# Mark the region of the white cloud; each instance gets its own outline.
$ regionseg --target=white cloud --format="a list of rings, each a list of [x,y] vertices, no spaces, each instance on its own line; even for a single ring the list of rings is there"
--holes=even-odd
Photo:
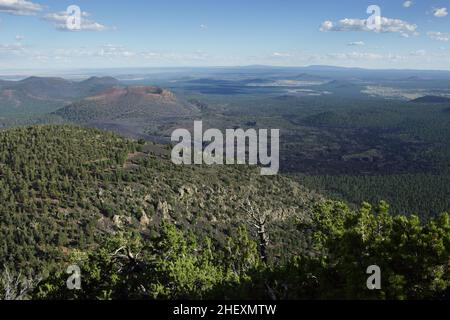
[[[34,15],[43,9],[43,6],[39,4],[34,3],[30,1],[24,0],[0,0],[0,12],[16,15]]]
[[[320,28],[320,31],[325,32],[333,30],[334,26],[332,21],[331,21],[328,20],[323,22]]]
[[[26,38],[24,36],[20,35],[16,35],[15,40],[16,38],[16,41],[20,42],[24,40]]]
[[[417,50],[410,53],[411,56],[421,57],[425,57],[427,55],[427,51],[422,49],[421,50]]]
[[[118,46],[110,44],[104,46],[97,51],[92,54],[100,57],[111,58],[129,58],[134,56],[137,54],[129,50],[122,46]]]
[[[271,55],[274,57],[282,58],[291,57],[292,55],[292,54],[284,52],[275,52]]]
[[[25,52],[25,48],[22,44],[18,43],[14,43],[16,44],[0,44],[0,53],[5,54],[5,53],[10,54],[20,54]]]
[[[57,13],[52,13],[45,15],[43,19],[50,22],[54,24],[54,25],[58,30],[67,31],[105,31],[113,29],[97,22],[93,21],[88,18],[90,14],[86,12],[82,12],[81,17],[81,25],[79,30],[72,30],[67,27],[67,21],[70,17],[69,12],[59,12]]]
[[[202,24],[201,23],[200,28],[204,30],[209,28],[208,27],[208,26],[204,24]]]
[[[124,47],[119,45],[108,44],[99,47],[90,49],[85,47],[70,49],[58,49],[51,53],[55,56],[67,58],[87,58],[85,57],[94,58],[111,59],[131,58],[137,56],[138,54]]]
[[[346,45],[350,46],[363,46],[366,44],[362,41],[354,41],[356,42],[351,42]]]
[[[433,9],[433,13],[435,17],[440,17],[438,18],[446,17],[448,15],[448,11],[447,8],[443,7],[444,8],[437,8]]]
[[[450,64],[450,53],[446,52],[439,53],[423,50],[410,51],[405,53],[384,51],[366,51],[361,48],[357,50],[340,51],[327,53],[321,53],[294,51],[284,56],[272,53],[263,57],[261,56],[252,56],[251,58],[253,63],[262,64],[267,64],[279,66],[296,66],[319,65],[331,65],[349,67],[376,68],[399,68],[412,69],[416,68],[431,69],[447,69]]]
[[[450,41],[450,35],[449,33],[435,32],[428,32],[427,34],[431,39],[439,41],[446,42]]]
[[[146,52],[141,52],[140,55],[143,58],[147,60],[157,59],[161,57],[161,54],[156,52],[148,51]]]
[[[410,0],[406,1],[403,3],[403,7],[408,8],[409,8],[413,5],[413,1],[408,1]]]
[[[333,31],[341,32],[358,31],[373,32],[373,30],[368,27],[368,19],[360,19],[346,18],[341,20],[336,24],[331,21],[327,21],[323,22],[321,26],[320,31],[324,32]],[[398,19],[394,19],[383,17],[381,17],[381,26],[378,32],[387,33],[399,33],[402,35],[417,35],[417,25]]]
[[[381,60],[386,59],[386,56],[381,54],[376,53],[364,52],[350,52],[348,53],[331,53],[327,55],[330,58],[344,60]]]
[[[195,61],[205,61],[211,58],[208,54],[201,51],[197,51],[192,53],[176,54],[178,53],[162,53],[151,51],[136,51],[120,45],[109,44],[94,48],[86,48],[86,47],[70,49],[58,49],[48,53],[48,55],[58,60],[67,59],[77,59],[95,61],[101,61],[130,62],[165,61],[169,62],[188,61],[192,62]]]

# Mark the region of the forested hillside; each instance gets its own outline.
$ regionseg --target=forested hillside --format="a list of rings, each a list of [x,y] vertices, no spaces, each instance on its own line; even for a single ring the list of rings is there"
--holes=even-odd
[[[414,216],[391,216],[386,202],[373,207],[366,203],[356,210],[351,210],[344,203],[328,201],[286,177],[261,177],[257,169],[244,166],[174,166],[169,159],[169,148],[149,143],[128,140],[107,132],[71,126],[34,126],[0,131],[0,230],[3,240],[0,246],[0,262],[4,270],[0,283],[0,293],[5,292],[4,298],[65,299],[101,299],[136,298],[151,299],[202,298],[318,299],[339,298],[400,299],[449,298],[450,222],[447,213],[423,222]],[[371,291],[366,288],[366,270],[371,264],[380,266],[383,277],[383,290]],[[82,290],[71,291],[66,288],[66,267],[75,263],[82,269]]]
[[[9,130],[0,133],[0,148],[1,232],[4,240],[1,245],[0,262],[16,268],[43,267],[50,268],[54,263],[66,259],[73,248],[86,249],[94,247],[100,238],[123,229],[141,231],[148,235],[157,232],[160,221],[170,221],[185,229],[203,236],[208,234],[221,243],[241,224],[253,225],[253,219],[246,209],[250,204],[259,215],[270,215],[273,227],[272,235],[277,244],[267,248],[274,251],[273,255],[283,256],[288,250],[297,251],[307,246],[307,239],[292,229],[292,221],[308,214],[311,208],[321,197],[308,191],[297,183],[282,177],[271,179],[260,177],[257,169],[244,167],[176,167],[168,158],[169,148],[150,144],[146,145],[124,139],[112,134],[91,129],[63,126],[37,126]]]

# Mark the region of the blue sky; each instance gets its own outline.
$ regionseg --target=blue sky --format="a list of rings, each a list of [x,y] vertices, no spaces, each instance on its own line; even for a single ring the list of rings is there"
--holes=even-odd
[[[60,69],[130,67],[215,66],[228,66],[261,64],[287,66],[300,66],[318,64],[373,68],[391,68],[450,69],[450,0],[372,0],[319,0],[313,1],[291,0],[127,0],[0,0],[0,69]],[[66,12],[68,5],[78,5],[82,11],[81,30],[71,31],[65,26]],[[378,5],[381,10],[381,23],[379,33],[367,28],[368,5]]]

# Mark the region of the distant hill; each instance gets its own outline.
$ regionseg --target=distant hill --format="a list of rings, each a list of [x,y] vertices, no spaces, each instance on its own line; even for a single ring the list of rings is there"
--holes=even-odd
[[[348,81],[342,80],[334,80],[324,85],[330,88],[350,88],[355,87],[357,86],[353,83]]]
[[[116,87],[103,91],[96,95],[84,98],[80,101],[71,104],[53,113],[70,121],[79,122],[86,122],[98,120],[109,120],[129,118],[168,116],[185,115],[195,111],[196,107],[190,104],[180,102],[172,92],[158,87],[132,86],[128,87]]]
[[[107,89],[120,85],[120,82],[116,79],[112,77],[92,77],[88,79],[77,83],[77,86],[79,91],[78,93],[82,96],[88,96],[97,94]]]
[[[17,92],[21,92],[26,93],[33,96],[37,98],[46,99],[61,99],[73,97],[75,96],[76,87],[76,83],[71,81],[60,78],[48,78],[30,77],[23,80],[14,83],[10,83],[7,87]]]
[[[54,111],[59,108],[81,98],[96,94],[112,87],[119,85],[119,81],[113,78],[106,77],[102,78],[94,77],[88,79],[80,82],[72,81],[54,77],[31,77],[18,81],[0,81],[0,114],[28,114],[45,113]]]
[[[403,79],[399,79],[401,80],[406,81],[422,81],[427,80],[417,76],[411,76]]]
[[[409,101],[412,103],[450,103],[450,98],[440,96],[436,96],[429,95],[422,97]]]
[[[83,81],[78,82],[54,77],[31,77],[18,81],[4,81],[0,82],[0,90],[11,90],[17,92],[26,93],[30,96],[43,99],[61,99],[78,98],[81,96],[88,96],[103,91],[108,88],[119,85],[119,81],[110,77],[93,77]]]
[[[322,81],[329,80],[329,78],[321,76],[309,74],[307,73],[302,73],[292,77],[293,80],[306,81]]]

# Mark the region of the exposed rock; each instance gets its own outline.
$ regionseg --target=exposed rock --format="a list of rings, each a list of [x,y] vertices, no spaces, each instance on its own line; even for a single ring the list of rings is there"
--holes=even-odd
[[[183,186],[179,188],[178,193],[180,196],[180,198],[182,198],[186,195],[192,196],[196,191],[195,189],[189,186]]]
[[[166,201],[160,202],[162,201],[159,201],[157,206],[157,210],[156,210],[158,214],[162,215],[163,219],[165,220],[169,220],[170,218],[169,212],[170,210],[170,206]]]
[[[123,224],[131,225],[132,222],[130,217],[115,215],[112,220],[114,225],[118,228],[121,228],[125,225]]]
[[[140,223],[141,227],[146,227],[151,223],[151,219],[148,217],[144,211],[142,211],[142,215],[140,219]]]
[[[120,216],[116,215],[113,218],[113,222],[115,226],[120,228],[121,226],[122,228],[122,222]]]

